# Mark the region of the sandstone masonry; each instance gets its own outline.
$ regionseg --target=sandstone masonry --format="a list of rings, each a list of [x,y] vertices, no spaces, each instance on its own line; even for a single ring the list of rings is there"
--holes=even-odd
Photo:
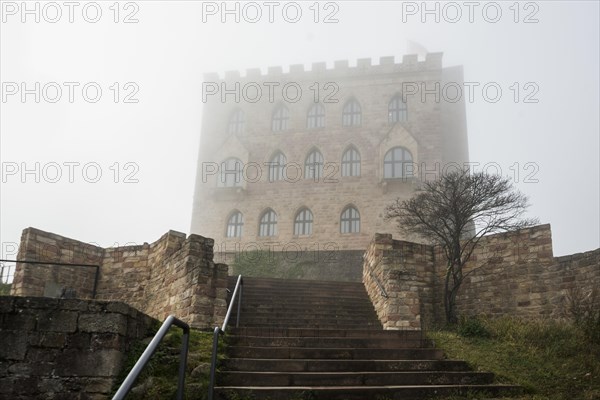
[[[102,248],[33,228],[28,228],[23,231],[18,259],[25,261],[48,262],[48,265],[17,263],[11,294],[17,296],[40,296],[59,297],[64,296],[91,299],[95,287],[96,299],[121,301],[151,316],[161,320],[172,314],[198,328],[211,327],[223,322],[226,310],[227,265],[213,263],[213,240],[197,235],[187,235],[171,230],[153,244],[110,248]],[[97,265],[98,267],[52,265],[52,263],[63,263]]]
[[[465,268],[465,274],[474,271],[464,280],[457,297],[457,310],[459,315],[469,316],[484,315],[493,317],[507,315],[529,318],[549,318],[558,319],[568,317],[567,294],[573,289],[589,292],[600,285],[600,249],[565,257],[553,257],[550,225],[541,225],[514,232],[490,235],[483,238]],[[365,253],[363,268],[363,280],[381,321],[386,329],[411,328],[416,329],[443,322],[443,287],[446,264],[439,248],[395,240],[389,235],[376,235]]]
[[[16,400],[43,399],[106,399],[111,392],[122,367],[125,355],[133,342],[151,334],[159,322],[122,303],[116,302],[2,296],[0,300],[0,335],[2,342],[0,349],[0,398]]]

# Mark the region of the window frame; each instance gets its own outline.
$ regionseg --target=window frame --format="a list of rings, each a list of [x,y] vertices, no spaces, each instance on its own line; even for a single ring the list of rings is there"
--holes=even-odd
[[[229,214],[229,217],[227,221],[226,228],[226,233],[225,238],[241,238],[243,234],[243,225],[244,227],[243,214],[239,210],[235,210]],[[230,235],[230,231],[234,231],[232,235]]]
[[[326,114],[325,111],[325,107],[320,103],[314,103],[310,108],[307,114],[307,129],[319,129],[325,127],[325,118]]]
[[[285,105],[281,104],[275,108],[272,114],[272,120],[271,128],[272,132],[279,132],[288,130],[289,126],[290,114],[289,109]]]
[[[242,174],[243,168],[243,164],[241,160],[235,157],[230,157],[221,162],[220,166],[220,170],[217,179],[217,187],[221,188],[242,187],[243,185]],[[229,162],[233,162],[237,169],[230,169]],[[232,185],[230,183],[228,177],[232,175],[234,176]],[[222,177],[225,176],[225,179]]]
[[[341,177],[361,177],[361,156],[359,150],[354,146],[348,146],[342,155],[341,166]],[[350,159],[346,159],[347,154],[350,154]],[[356,157],[353,156],[356,155]]]
[[[259,228],[258,237],[272,237],[277,236],[278,232],[277,231],[278,217],[276,212],[273,209],[269,208],[263,212],[259,220]]]
[[[383,163],[383,179],[405,179],[414,177],[412,170],[407,173],[405,165],[410,164],[412,165],[414,159],[411,152],[406,148],[402,146],[398,146],[391,148],[385,153]],[[400,176],[396,176],[396,168],[397,164],[401,166],[401,170]],[[396,156],[396,150],[401,150],[402,157],[397,160],[395,154]],[[391,167],[391,176],[387,176],[388,165],[392,166]],[[410,158],[410,160],[406,160],[405,157],[407,154]],[[391,154],[391,158],[392,159],[388,160],[388,155]]]
[[[235,109],[231,115],[228,124],[228,134],[240,134],[244,132],[245,128],[245,115],[244,111],[240,109]]]
[[[285,174],[285,167],[287,163],[287,159],[284,153],[278,150],[271,158],[268,164],[268,178],[269,182],[274,182],[284,180],[286,179]]]
[[[407,104],[402,95],[398,94],[392,98],[388,104],[388,123],[392,124],[398,122],[406,122],[408,119],[408,109]]]
[[[294,221],[294,236],[308,236],[312,235],[313,231],[313,227],[314,217],[312,211],[306,207],[302,207],[296,214]]]
[[[317,180],[323,177],[324,162],[324,158],[321,152],[317,148],[313,148],[308,154],[305,159],[304,164],[304,179],[312,179]]]
[[[362,107],[358,101],[354,98],[350,98],[344,105],[342,112],[342,126],[346,127],[357,126],[362,126]]]
[[[345,207],[340,215],[340,234],[353,234],[360,233],[360,229],[361,221],[360,213],[356,207],[351,205]]]

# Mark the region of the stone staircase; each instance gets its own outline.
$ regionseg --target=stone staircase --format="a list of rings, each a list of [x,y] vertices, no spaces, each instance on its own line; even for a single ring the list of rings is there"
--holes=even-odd
[[[383,330],[363,285],[359,283],[353,283],[245,278],[240,328],[229,328],[226,341],[228,358],[222,362],[215,390],[215,398],[226,400],[257,399],[283,400],[288,399],[361,400],[418,399],[438,396],[480,393],[495,396],[518,392],[517,387],[493,384],[493,373],[471,371],[464,361],[446,360],[443,353],[419,331],[389,331]],[[236,280],[230,277],[229,285],[232,290]],[[235,314],[229,326],[235,326]]]

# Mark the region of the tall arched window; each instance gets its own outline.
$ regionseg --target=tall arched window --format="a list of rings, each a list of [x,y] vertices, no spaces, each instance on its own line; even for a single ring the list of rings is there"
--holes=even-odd
[[[322,177],[323,173],[323,166],[324,162],[322,154],[316,149],[313,149],[305,159],[304,174],[305,179],[313,179],[317,180]]]
[[[281,105],[274,110],[272,117],[272,131],[275,132],[282,131],[288,129],[289,115],[289,110],[285,106]]]
[[[340,222],[340,233],[356,233],[360,232],[360,215],[357,209],[352,206],[347,206],[343,211],[341,215]]]
[[[325,126],[325,109],[323,105],[319,103],[315,103],[317,104],[312,105],[308,112],[307,119],[307,128],[310,129],[321,128]]]
[[[388,119],[389,123],[393,123],[401,121],[407,121],[407,106],[401,95],[396,95],[391,100],[388,105]]]
[[[239,133],[243,133],[244,129],[245,121],[245,116],[243,111],[238,109],[234,111],[230,118],[228,128],[228,133],[238,134]]]
[[[384,178],[388,179],[401,178],[413,177],[413,162],[412,155],[408,150],[403,147],[396,147],[389,150],[384,157]]]
[[[343,154],[342,159],[342,177],[356,176],[360,176],[361,172],[361,160],[360,155],[357,149],[352,146],[347,149]]]
[[[260,219],[259,230],[259,237],[277,236],[277,214],[271,209],[267,209],[262,215]]]
[[[238,211],[234,211],[230,216],[227,223],[226,237],[230,238],[237,237],[242,237],[243,221],[243,214]]]
[[[236,187],[242,185],[242,171],[243,167],[242,163],[239,159],[235,158],[229,158],[221,163],[219,176],[217,182],[217,187]]]
[[[354,99],[352,99],[345,103],[343,110],[342,119],[343,126],[357,126],[361,125],[361,107],[359,103]]]
[[[307,208],[302,208],[296,215],[294,222],[294,235],[298,236],[305,235],[311,235],[312,233],[313,219],[313,215],[311,211]]]
[[[269,181],[272,182],[281,180],[285,178],[284,176],[285,166],[287,162],[286,158],[284,154],[278,151],[271,159],[269,163]]]

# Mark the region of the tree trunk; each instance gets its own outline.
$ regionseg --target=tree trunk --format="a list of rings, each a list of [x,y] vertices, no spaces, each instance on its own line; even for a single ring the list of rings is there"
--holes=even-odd
[[[445,282],[444,297],[444,303],[446,322],[448,324],[456,324],[458,320],[456,312],[456,296],[460,285],[460,281],[453,280],[451,288],[450,285],[450,281],[451,277],[454,277],[454,271],[456,267],[455,265],[450,265],[447,270]]]

